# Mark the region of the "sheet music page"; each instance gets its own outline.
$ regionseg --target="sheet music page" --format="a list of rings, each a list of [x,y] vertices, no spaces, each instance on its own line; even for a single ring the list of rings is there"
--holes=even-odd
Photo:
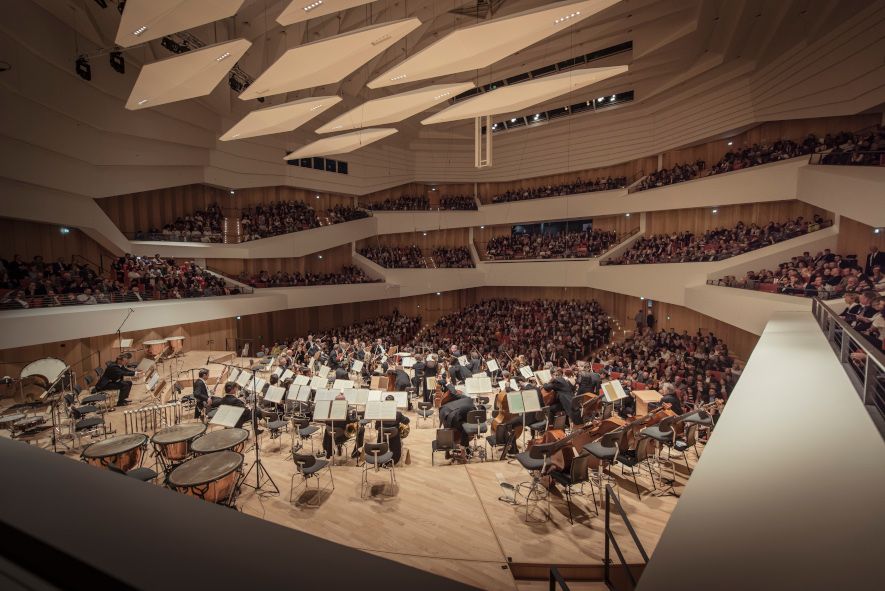
[[[466,355],[462,355],[457,358],[459,362],[460,365],[465,366],[468,364],[468,359]]]
[[[603,383],[602,386],[603,393],[606,401],[611,403],[627,396],[619,380],[613,380],[608,382]]]
[[[521,414],[525,412],[523,396],[521,392],[516,391],[514,392],[507,392],[506,396],[510,412],[516,414]]]
[[[294,401],[298,399],[298,395],[301,387],[297,385],[293,384],[289,386],[286,395],[286,400]]]
[[[368,420],[377,420],[381,419],[381,408],[382,402],[379,400],[371,400],[367,402],[365,410],[364,418]]]
[[[534,373],[538,378],[540,383],[543,384],[549,383],[552,379],[552,376],[550,370],[540,370]]]
[[[255,382],[255,388],[256,392],[260,392],[264,389],[263,388],[266,383],[264,379],[262,378],[257,378]],[[251,379],[249,383],[250,388],[252,384]]]
[[[315,403],[313,415],[313,420],[329,420],[330,415],[332,400],[320,400]]]
[[[384,393],[380,390],[370,390],[368,393],[367,403],[375,402],[379,402],[383,400],[383,396],[381,395]]]
[[[294,373],[291,369],[286,369],[281,373],[280,377],[280,381],[285,381],[294,377]],[[296,382],[297,384],[297,380],[296,378]]]
[[[237,368],[233,368],[232,370],[231,368],[229,375],[227,379],[228,382],[236,382],[238,379],[240,375],[241,371]]]
[[[285,369],[279,366],[273,371],[273,374],[278,376],[278,377],[282,375]]]
[[[398,408],[404,409],[408,407],[408,392],[394,392],[392,393],[394,396],[397,409]]]
[[[507,382],[503,380],[499,380],[497,384],[498,384],[498,389],[503,391],[504,390],[506,389],[507,383]]]
[[[380,403],[381,405],[380,414],[381,412],[381,420],[396,420],[397,404],[395,400],[393,401],[384,401]]]
[[[270,402],[274,403],[278,403],[282,401],[285,390],[279,386],[272,385],[268,387],[267,392],[264,397],[264,400]]]
[[[147,384],[147,388],[149,391],[153,391],[157,384],[159,380],[159,372],[155,372],[151,374],[151,375]]]
[[[230,405],[220,405],[209,424],[227,427],[235,427],[245,410],[244,408]]]
[[[402,364],[404,368],[410,368],[414,366],[416,362],[415,358],[411,357],[406,357],[402,359]]]
[[[317,401],[329,400],[330,401],[335,399],[338,394],[337,391],[322,389],[317,389],[315,395],[314,400]]]
[[[351,369],[353,372],[360,373],[362,370],[364,365],[363,361],[359,360],[355,360],[352,365]]]
[[[342,391],[345,389],[352,389],[355,383],[351,380],[336,379],[333,384],[333,388],[331,389]]]
[[[488,377],[486,372],[478,372],[480,373],[476,373],[472,374],[472,377],[475,378]]]
[[[347,388],[342,390],[346,401],[350,404],[357,405],[358,390],[351,388]]]
[[[509,383],[509,387],[513,390],[519,390],[519,387],[517,381],[513,378],[511,378]]]
[[[299,385],[309,385],[310,381],[309,377],[305,375],[298,375],[294,377],[293,383]],[[283,378],[285,380],[285,373]],[[289,372],[290,374],[293,372]]]
[[[322,378],[327,378],[331,370],[331,368],[325,365],[322,365],[317,372],[317,376],[321,377]]]
[[[468,394],[483,394],[492,392],[491,379],[486,376],[482,377],[473,377],[465,379],[466,390]]]
[[[298,386],[299,390],[296,400],[300,402],[310,402],[310,396],[311,390],[309,386],[304,385],[302,386]]]
[[[537,412],[542,409],[539,395],[537,390],[531,389],[533,390],[525,390],[521,392],[524,403],[525,412]]]
[[[336,421],[345,421],[347,417],[347,412],[348,404],[346,400],[334,400],[331,404],[329,418]]]
[[[529,366],[523,366],[519,368],[520,373],[523,377],[527,379],[531,378],[534,374]]]
[[[486,361],[486,363],[487,367],[490,372],[494,372],[499,371],[499,367],[495,359],[490,359]]]
[[[238,386],[245,388],[251,380],[251,375],[249,372],[243,371],[239,376],[236,382]]]
[[[321,389],[325,389],[328,384],[328,380],[326,378],[318,377],[311,377],[309,384],[311,388],[316,390]]]
[[[435,390],[437,386],[437,379],[434,377],[428,377],[427,379],[426,377],[427,385],[427,389],[430,390]]]
[[[357,392],[356,405],[364,406],[367,404],[370,392],[368,389],[358,389]]]

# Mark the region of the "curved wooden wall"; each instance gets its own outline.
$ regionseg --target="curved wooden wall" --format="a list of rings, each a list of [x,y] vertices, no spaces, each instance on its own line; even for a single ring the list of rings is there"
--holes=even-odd
[[[0,257],[10,260],[16,255],[29,262],[35,256],[42,256],[45,262],[52,262],[62,257],[68,263],[74,255],[79,255],[98,267],[103,265],[106,270],[114,255],[78,229],[70,228],[70,233],[61,234],[61,226],[16,220],[0,217]]]

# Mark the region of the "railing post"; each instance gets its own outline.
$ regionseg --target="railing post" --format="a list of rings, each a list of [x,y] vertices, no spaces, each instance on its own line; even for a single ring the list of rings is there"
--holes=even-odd
[[[604,580],[608,585],[610,582],[610,501],[610,497],[608,489],[606,487],[605,494],[604,533],[605,538],[604,559]]]
[[[874,405],[873,392],[877,382],[875,364],[871,359],[870,355],[866,355],[865,365],[863,387],[862,400],[864,405]]]
[[[846,334],[844,330],[842,332],[841,338],[839,358],[840,362],[844,364],[849,361],[849,350],[850,336]]]

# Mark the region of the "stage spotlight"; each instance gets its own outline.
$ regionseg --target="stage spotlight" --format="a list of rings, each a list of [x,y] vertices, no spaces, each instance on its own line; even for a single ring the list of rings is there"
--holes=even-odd
[[[75,70],[78,75],[85,80],[90,81],[91,79],[91,67],[86,57],[81,55],[77,59],[75,63]]]
[[[125,74],[125,64],[122,52],[114,51],[109,54],[110,66],[117,72],[121,74]]]
[[[107,8],[107,4],[106,0],[95,0],[96,4],[98,4],[102,9],[106,9]]]

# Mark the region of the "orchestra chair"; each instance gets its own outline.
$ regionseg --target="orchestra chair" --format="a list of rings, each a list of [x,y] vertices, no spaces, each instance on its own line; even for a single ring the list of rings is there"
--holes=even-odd
[[[128,471],[124,471],[115,464],[110,462],[107,466],[110,471],[130,477],[143,482],[149,482],[154,480],[158,475],[158,473],[150,468],[142,467],[135,468]]]
[[[82,392],[82,388],[76,383],[72,388],[75,394],[75,398],[79,400],[79,402],[85,405],[100,405],[106,409],[108,397],[106,392],[96,392],[90,387],[90,394],[82,398],[79,398]],[[86,376],[85,380],[89,387],[93,381],[91,376]]]
[[[670,450],[670,453],[675,452],[680,454],[685,461],[686,469],[691,472],[686,455],[689,450],[694,450],[697,459],[699,459],[697,444],[697,434],[699,427],[696,423],[690,425],[684,429],[684,433],[683,438],[677,438],[674,444]]]
[[[293,474],[290,483],[290,503],[294,503],[295,479],[299,474],[302,478],[302,485],[305,492],[312,490],[316,491],[314,497],[316,502],[312,504],[309,499],[304,505],[308,507],[319,507],[320,503],[320,493],[327,487],[321,486],[320,477],[323,470],[328,472],[331,489],[334,492],[334,478],[332,473],[330,460],[318,458],[312,454],[301,454],[293,447],[292,456],[297,471]],[[316,489],[310,486],[311,481],[316,482]]]
[[[300,443],[297,447],[298,450],[303,449],[305,442],[310,440],[311,448],[311,453],[315,453],[314,435],[320,430],[319,426],[310,424],[310,419],[306,417],[292,417],[292,450],[296,449],[294,438],[296,431],[300,439]]]
[[[541,412],[542,419],[529,424],[529,428],[533,437],[539,432],[545,432],[551,422],[551,410],[549,406],[541,407]]]
[[[341,446],[342,450],[341,457],[345,459],[349,457],[355,448],[356,440],[356,435],[352,436],[348,436],[346,426],[340,426],[336,425],[332,431],[333,463],[335,455],[334,452],[337,451],[337,446],[336,442],[339,438],[343,439]]]
[[[675,427],[680,417],[676,416],[672,416],[664,419],[656,425],[643,429],[639,434],[639,438],[650,438],[656,441],[654,461],[657,466],[659,481],[662,490],[661,494],[665,494],[670,490],[674,496],[678,496],[675,491],[676,475],[675,462],[669,459],[669,451],[675,444],[676,438],[676,432]],[[673,477],[666,488],[664,487],[663,468],[664,464],[669,464],[671,468]],[[667,448],[668,452],[668,457],[665,459],[661,457],[661,450],[662,446]]]
[[[528,451],[517,454],[516,458],[522,467],[528,471],[532,479],[528,482],[523,482],[516,486],[517,493],[522,495],[526,502],[526,511],[524,520],[528,523],[532,522],[529,517],[533,507],[537,507],[541,502],[546,500],[547,506],[544,522],[550,519],[550,502],[548,490],[542,485],[541,480],[551,463],[551,456],[557,448],[562,446],[559,441],[549,443],[533,445]],[[524,489],[528,489],[527,493],[520,493]]]
[[[393,460],[393,454],[389,449],[389,444],[385,442],[380,443],[365,443],[363,449],[364,461],[361,482],[361,498],[365,499],[369,497],[371,486],[368,479],[368,474],[369,470],[373,470],[377,472],[381,469],[389,470],[391,487],[396,484],[395,472],[395,468]]]
[[[453,429],[437,429],[436,434],[436,438],[432,443],[432,453],[431,457],[432,461],[432,466],[435,465],[435,454],[438,452],[444,452],[451,453],[456,449],[455,430]]]
[[[418,402],[417,409],[417,416],[418,420],[430,420],[432,427],[435,421],[433,417],[435,413],[433,407],[433,403],[421,401],[422,402]]]
[[[487,410],[483,409],[469,411],[467,415],[466,420],[462,425],[462,429],[471,437],[471,442],[469,448],[475,456],[480,458],[481,461],[485,461],[486,453],[485,445],[481,438],[488,430],[487,419]],[[482,441],[482,446],[479,445]]]
[[[708,438],[714,427],[713,415],[704,410],[698,410],[683,418],[683,423],[687,425],[696,424],[699,428],[703,428],[706,432]],[[695,451],[699,459],[699,452],[695,444]]]
[[[486,437],[487,444],[491,447],[492,453],[494,455],[497,449],[501,448],[505,450],[510,443],[512,430],[507,424],[499,424],[496,428],[494,433]],[[500,459],[504,459],[506,456],[506,452],[501,454]]]
[[[103,440],[107,435],[107,430],[104,419],[98,416],[88,416],[99,413],[99,409],[93,405],[76,406],[74,395],[69,393],[64,396],[64,399],[72,424],[73,431],[79,447],[83,436],[95,437],[101,435]]]
[[[649,438],[641,438],[637,444],[636,452],[620,452],[617,458],[617,462],[622,465],[622,473],[623,475],[625,466],[631,468],[631,473],[636,489],[637,497],[642,501],[641,491],[636,476],[636,467],[639,467],[640,473],[643,465],[646,467],[649,473],[653,492],[657,488],[654,481],[654,473],[650,464],[654,459],[654,451],[655,445],[653,440]]]
[[[573,487],[580,485],[583,491],[583,484],[589,482],[593,500],[594,509],[598,517],[599,513],[593,484],[589,476],[589,461],[593,457],[590,453],[584,452],[579,455],[572,460],[570,468],[568,472],[558,471],[552,471],[550,475],[554,482],[561,485],[565,488],[566,496],[566,501],[569,512],[569,520],[570,524],[574,525],[571,496]]]
[[[610,471],[607,475],[605,468],[614,464],[619,458],[619,454],[620,442],[624,432],[623,428],[616,429],[605,434],[598,440],[584,445],[582,449],[594,457],[599,460],[595,482],[602,492],[606,483],[617,486],[617,481],[611,476]]]
[[[265,421],[265,425],[270,434],[270,440],[280,439],[278,452],[282,452],[282,436],[284,432],[289,433],[289,422],[286,420],[282,420],[278,412],[258,409],[259,415],[259,419],[263,419]]]

